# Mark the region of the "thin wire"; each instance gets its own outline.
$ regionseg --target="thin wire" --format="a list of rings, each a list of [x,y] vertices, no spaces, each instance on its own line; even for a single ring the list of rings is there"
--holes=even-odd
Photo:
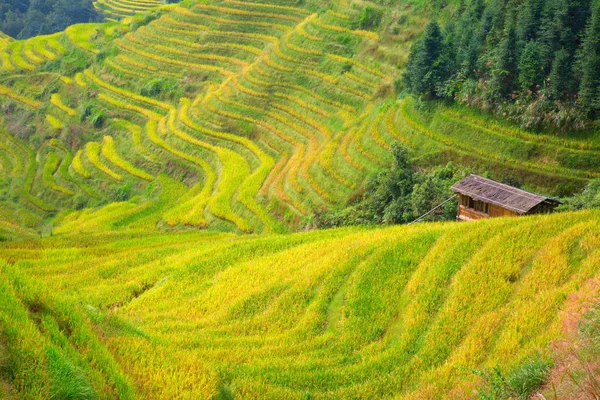
[[[426,213],[422,215],[413,221],[408,224],[409,225],[411,225],[419,221],[423,218],[442,206],[448,202],[458,196],[456,194],[454,195],[438,205]]]

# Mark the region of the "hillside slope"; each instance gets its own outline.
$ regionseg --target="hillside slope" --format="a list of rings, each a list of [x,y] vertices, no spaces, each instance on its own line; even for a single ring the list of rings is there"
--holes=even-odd
[[[23,90],[2,89],[16,107],[29,108],[26,114],[38,122],[29,135],[45,138],[38,149],[4,132],[4,145],[13,149],[4,160],[5,168],[12,172],[14,186],[21,187],[23,206],[48,216],[70,203],[73,207],[106,203],[116,199],[109,196],[130,180],[134,193],[142,193],[160,172],[189,187],[177,208],[161,215],[166,223],[205,226],[218,219],[244,231],[280,231],[276,216],[286,214],[292,219],[317,206],[342,202],[369,171],[363,165],[348,170],[341,156],[333,158],[347,130],[358,123],[359,110],[373,110],[367,106],[381,86],[391,85],[391,68],[373,60],[357,58],[363,41],[376,41],[378,33],[351,28],[361,8],[345,8],[343,4],[331,3],[326,14],[289,6],[231,1],[222,3],[173,6],[143,20],[132,20],[83,31],[75,45],[96,54],[85,71],[59,79],[35,71],[47,69],[38,47],[50,46],[41,39],[15,43],[5,55],[5,71],[29,70]],[[18,124],[12,111],[5,119],[10,127]],[[63,57],[55,59],[54,66],[64,67]],[[380,148],[378,159],[387,156]],[[42,102],[32,97],[46,97]],[[125,34],[131,27],[140,27]]]
[[[377,229],[345,229],[283,235],[240,235],[202,232],[173,234],[127,231],[89,235],[63,235],[32,242],[4,243],[0,249],[0,283],[8,289],[0,292],[13,300],[0,302],[1,342],[13,358],[11,387],[27,399],[26,376],[17,373],[33,366],[17,356],[24,343],[13,333],[26,328],[43,337],[45,345],[56,349],[57,357],[81,371],[81,385],[109,397],[118,392],[124,398],[232,398],[470,398],[480,382],[468,369],[499,366],[504,372],[528,360],[551,359],[550,343],[560,337],[559,313],[569,294],[579,291],[589,279],[600,278],[600,213],[591,211],[512,219],[497,219],[471,223],[428,224]],[[40,377],[39,393],[52,390],[56,366],[37,353],[35,368]],[[93,331],[104,347],[81,345],[81,337]],[[31,312],[15,313],[19,307]]]
[[[82,210],[67,219],[71,221],[89,215],[99,206],[120,228],[142,218],[148,225],[210,227],[225,231],[279,232],[304,226],[315,211],[339,207],[359,195],[363,182],[390,162],[389,146],[397,140],[413,148],[415,161],[423,168],[453,160],[470,166],[480,173],[489,172],[494,178],[519,183],[533,190],[558,195],[574,192],[600,173],[598,149],[591,137],[558,137],[553,134],[536,135],[493,122],[478,113],[442,108],[427,113],[410,99],[397,99],[397,87],[407,52],[430,11],[421,0],[385,7],[379,24],[368,22],[375,4],[345,1],[311,1],[295,6],[277,3],[228,0],[220,2],[187,2],[165,6],[147,13],[104,24],[79,24],[57,34],[10,42],[1,52],[0,95],[3,114],[0,132],[0,205],[11,211],[10,224],[38,230],[61,211]]]

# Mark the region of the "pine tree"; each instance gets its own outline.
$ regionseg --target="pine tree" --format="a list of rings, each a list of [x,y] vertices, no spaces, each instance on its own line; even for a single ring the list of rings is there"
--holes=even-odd
[[[592,14],[586,27],[583,42],[578,54],[578,64],[581,80],[579,90],[579,103],[586,112],[592,112],[598,108],[597,103],[599,91],[600,79],[600,4],[596,3],[592,9]]]
[[[517,23],[517,35],[519,42],[524,43],[536,39],[537,33],[540,27],[540,22],[542,17],[542,13],[544,1],[542,0],[526,0],[519,9]]]
[[[403,77],[405,85],[410,92],[422,94],[433,98],[437,97],[437,90],[449,75],[449,70],[446,47],[445,38],[437,21],[432,21],[426,27],[423,38],[414,45],[410,52],[405,73]]]
[[[548,79],[548,88],[547,92],[548,96],[551,100],[556,100],[563,99],[572,89],[572,63],[571,56],[567,50],[563,48],[556,53]]]
[[[520,88],[524,90],[530,90],[534,91],[542,84],[544,77],[544,72],[543,49],[541,44],[535,41],[529,41],[523,50],[519,60],[518,69],[519,73],[518,78]]]
[[[464,77],[472,76],[477,64],[478,59],[483,45],[483,33],[480,27],[481,20],[485,7],[483,0],[474,0],[465,11],[459,22],[459,27],[456,36],[456,66]]]
[[[549,96],[554,99],[563,98],[564,95],[573,95],[579,87],[579,79],[574,73],[574,66],[577,50],[581,44],[581,40],[590,11],[590,0],[549,0],[541,24],[541,29],[539,33],[539,40],[544,46],[546,50],[545,61],[545,69],[549,76],[550,81]],[[560,76],[560,80],[555,79]]]
[[[508,9],[502,38],[493,56],[493,60],[494,66],[491,75],[492,74],[488,96],[490,99],[505,98],[515,91],[516,87],[518,70],[517,37],[516,29],[514,21],[514,12]]]

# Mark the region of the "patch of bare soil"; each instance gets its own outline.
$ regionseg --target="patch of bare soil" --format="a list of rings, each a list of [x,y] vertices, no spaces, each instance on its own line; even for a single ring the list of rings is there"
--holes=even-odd
[[[590,318],[600,318],[600,281],[596,279],[590,279],[582,286],[578,292],[570,295],[566,303],[565,309],[561,313],[563,339],[555,342],[552,346],[555,364],[551,371],[547,384],[537,393],[533,396],[531,400],[600,400],[600,332],[589,332],[589,329],[581,329],[584,325],[600,327],[599,321],[591,321]]]
[[[5,376],[9,361],[8,350],[2,336],[2,330],[0,326],[0,399],[9,400],[14,398],[12,386],[8,383]]]

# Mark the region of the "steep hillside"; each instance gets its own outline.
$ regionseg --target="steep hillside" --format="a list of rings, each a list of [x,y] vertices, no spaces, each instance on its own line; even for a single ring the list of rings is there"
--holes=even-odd
[[[551,360],[550,343],[561,336],[561,322],[558,316],[570,293],[596,286],[583,284],[600,275],[600,215],[597,211],[511,219],[498,219],[466,224],[430,224],[380,229],[345,229],[283,235],[245,235],[201,232],[173,234],[127,231],[89,235],[63,235],[32,242],[5,243],[0,249],[0,297],[1,342],[11,361],[0,376],[21,399],[47,394],[61,386],[61,368],[79,371],[78,385],[101,395],[146,398],[345,398],[470,398],[482,383],[470,369],[498,366],[503,373],[530,361]],[[27,383],[32,372],[37,376],[35,388]],[[30,358],[19,357],[26,348]]]
[[[48,222],[59,213],[59,221],[86,221],[96,208],[116,227],[144,224],[168,227],[194,226],[245,232],[278,232],[303,227],[315,210],[336,208],[357,196],[366,178],[390,163],[389,146],[397,140],[412,147],[416,163],[425,167],[453,160],[472,166],[476,171],[552,194],[570,193],[598,174],[597,149],[589,138],[539,136],[490,122],[484,116],[455,109],[426,112],[409,98],[398,100],[399,80],[409,47],[431,10],[421,0],[383,7],[361,2],[312,0],[298,5],[230,0],[221,2],[187,2],[155,8],[150,12],[109,23],[74,25],[61,33],[12,42],[1,52],[0,93],[4,115],[0,138],[0,204],[11,211],[11,224],[48,231]],[[451,17],[454,2],[443,11]],[[59,212],[81,210],[69,216]]]
[[[362,8],[333,3],[321,13],[289,6],[231,1],[218,5],[196,4],[175,7],[150,17],[94,28],[77,36],[76,45],[96,53],[85,70],[56,82],[39,75],[40,87],[25,86],[18,94],[13,87],[22,80],[17,77],[12,87],[3,90],[16,103],[32,110],[25,113],[37,122],[21,141],[9,133],[4,139],[16,152],[5,160],[17,181],[22,180],[22,205],[49,215],[67,205],[78,207],[119,200],[117,193],[125,181],[131,183],[133,193],[141,193],[161,172],[189,187],[177,207],[160,216],[166,223],[205,226],[217,219],[243,231],[280,231],[280,218],[294,220],[316,207],[342,203],[370,171],[385,163],[390,139],[348,150],[353,135],[361,139],[371,127],[370,116],[376,114],[374,96],[392,86],[394,68],[362,55],[364,46],[373,46],[379,36],[375,32],[354,28]],[[32,40],[17,45],[5,57],[14,68],[39,43]],[[34,62],[21,65],[33,71],[51,68],[40,59],[39,68]],[[22,119],[22,114],[6,116],[7,125],[14,125],[13,118]],[[110,42],[97,33],[122,37]],[[31,150],[33,137],[44,140]],[[131,33],[121,33],[148,22]],[[61,58],[53,65],[63,67]],[[47,97],[47,103],[33,98]]]

